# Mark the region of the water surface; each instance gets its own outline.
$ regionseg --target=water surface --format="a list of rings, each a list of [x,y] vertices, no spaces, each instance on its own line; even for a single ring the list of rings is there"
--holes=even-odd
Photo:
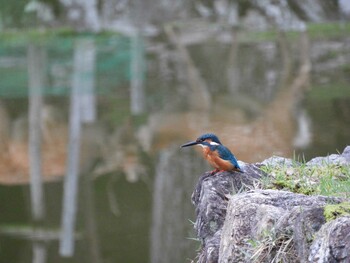
[[[165,262],[185,262],[195,258],[200,242],[196,240],[193,229],[194,211],[190,198],[198,176],[209,169],[196,150],[178,148],[182,144],[205,132],[215,132],[242,162],[258,162],[274,154],[288,157],[299,156],[307,160],[315,156],[342,151],[349,142],[350,122],[349,55],[350,39],[310,40],[307,35],[301,35],[291,40],[244,41],[234,35],[224,41],[216,39],[188,44],[181,42],[181,38],[148,39],[113,36],[96,37],[92,36],[60,37],[43,41],[22,41],[2,44],[0,55],[0,73],[2,80],[0,86],[0,146],[2,150],[0,158],[0,209],[2,213],[0,221],[0,262],[40,262]],[[59,231],[61,223],[63,184],[68,147],[71,94],[74,81],[80,83],[78,91],[81,105],[81,130],[80,173],[78,190],[75,251],[73,257],[63,259],[59,254]],[[29,85],[39,85],[43,96],[42,115],[42,170],[44,181],[45,215],[40,225],[32,223],[29,181],[28,131]],[[45,231],[41,235],[36,234],[38,229]]]

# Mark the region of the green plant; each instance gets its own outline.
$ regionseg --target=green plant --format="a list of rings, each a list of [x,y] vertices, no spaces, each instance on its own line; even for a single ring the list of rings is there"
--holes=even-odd
[[[319,166],[309,166],[304,163],[306,162],[301,163],[294,161],[292,165],[263,166],[261,169],[269,175],[262,180],[262,189],[269,189],[288,190],[297,193],[309,195],[317,194],[329,196],[335,196],[348,198],[350,195],[349,188],[350,190],[350,166],[343,166],[331,164],[326,164]]]

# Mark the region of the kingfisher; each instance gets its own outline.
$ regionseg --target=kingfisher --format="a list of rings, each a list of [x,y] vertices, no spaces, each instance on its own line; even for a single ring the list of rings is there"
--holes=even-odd
[[[196,145],[198,145],[202,147],[204,157],[208,162],[212,166],[216,169],[211,172],[212,175],[220,171],[229,171],[244,172],[239,165],[236,158],[228,148],[224,146],[216,135],[212,133],[207,133],[200,136],[194,141],[189,142],[182,145],[181,148]]]

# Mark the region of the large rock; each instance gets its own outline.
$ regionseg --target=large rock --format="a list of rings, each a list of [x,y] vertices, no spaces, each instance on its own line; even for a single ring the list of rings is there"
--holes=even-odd
[[[321,230],[317,233],[315,239],[310,248],[309,262],[318,263],[329,263],[338,262],[343,263],[350,262],[350,216],[345,216],[336,219],[322,226]]]
[[[322,226],[326,222],[323,213],[323,207],[329,203],[339,203],[342,199],[322,196],[308,196],[285,191],[271,190],[257,190],[232,196],[227,209],[227,216],[222,231],[222,236],[220,244],[219,262],[290,262],[306,262],[309,254],[308,249],[309,245],[314,235]]]
[[[195,227],[198,237],[201,241],[203,248],[199,256],[198,262],[202,263],[207,262],[217,262],[218,260],[219,246],[221,238],[221,231],[226,215],[226,210],[229,197],[233,194],[253,189],[256,184],[260,184],[258,180],[262,173],[256,165],[245,165],[244,167],[245,173],[232,172],[220,172],[213,175],[209,172],[202,175],[199,180],[192,196],[192,201],[196,208],[196,217]]]
[[[201,241],[202,247],[197,259],[198,263],[231,262],[312,262],[318,263],[335,262],[350,262],[350,217],[346,216],[341,217],[327,223],[324,214],[324,207],[329,204],[337,204],[349,200],[333,197],[303,195],[285,191],[271,190],[261,190],[261,178],[267,176],[258,168],[262,165],[278,166],[283,165],[292,165],[291,160],[278,157],[267,159],[263,164],[244,164],[244,173],[220,172],[214,175],[207,173],[201,176],[192,196],[193,203],[196,207],[196,217],[195,227],[198,237]],[[332,164],[349,165],[349,147],[347,147],[342,154],[315,159],[306,165],[315,166]]]

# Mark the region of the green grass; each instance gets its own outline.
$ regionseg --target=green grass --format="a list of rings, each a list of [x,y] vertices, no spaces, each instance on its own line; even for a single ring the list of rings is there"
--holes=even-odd
[[[40,28],[34,28],[23,30],[9,30],[0,32],[0,40],[1,46],[20,46],[27,45],[28,42],[37,44],[48,43],[48,42],[53,43],[58,40],[66,39],[70,40],[77,37],[93,37],[98,40],[101,39],[102,41],[107,38],[114,36],[119,37],[123,37],[120,33],[109,31],[102,31],[98,33],[88,32],[75,32],[72,28],[64,27],[59,28],[50,28],[46,29]]]
[[[9,45],[18,44],[22,45],[29,42],[39,43],[66,37],[85,36],[98,36],[103,37],[121,35],[112,31],[103,31],[98,33],[88,32],[77,32],[73,29],[68,27],[61,27],[59,28],[30,28],[18,30],[8,30],[0,32],[0,41],[2,45],[6,44]],[[311,39],[320,39],[339,38],[350,35],[350,22],[332,22],[330,23],[313,23],[307,24],[307,31]],[[242,42],[249,43],[271,41],[276,41],[278,37],[278,33],[276,30],[256,31],[252,31],[242,30],[240,40]],[[286,36],[289,40],[295,39],[299,36],[299,32],[291,30],[285,32]]]
[[[350,35],[350,22],[339,23],[341,22],[333,22],[331,23],[313,23],[307,24],[307,31],[310,38],[315,40],[320,39],[341,38],[345,36]],[[277,31],[273,30],[268,30],[266,31],[242,31],[242,36],[240,40],[243,42],[257,42],[272,41],[276,41],[278,35]],[[299,32],[291,30],[285,32],[286,37],[290,40],[296,39],[299,35]]]
[[[316,86],[311,88],[307,95],[309,100],[313,100],[321,103],[327,101],[331,101],[338,98],[350,97],[350,89],[348,84],[344,83],[339,83],[335,84],[333,83],[332,85],[328,85]]]
[[[311,38],[314,39],[326,38],[343,37],[350,34],[350,23],[348,22],[343,22],[345,23],[339,22],[334,22],[332,23],[326,23],[308,24],[307,29],[308,27],[308,32]]]
[[[295,163],[291,166],[267,166],[260,168],[265,172],[270,175],[263,179],[261,188],[268,189],[286,190],[307,195],[316,195],[335,196],[339,197],[350,198],[350,166],[340,166],[332,164],[326,164],[322,166],[308,166],[304,163],[293,162]]]

